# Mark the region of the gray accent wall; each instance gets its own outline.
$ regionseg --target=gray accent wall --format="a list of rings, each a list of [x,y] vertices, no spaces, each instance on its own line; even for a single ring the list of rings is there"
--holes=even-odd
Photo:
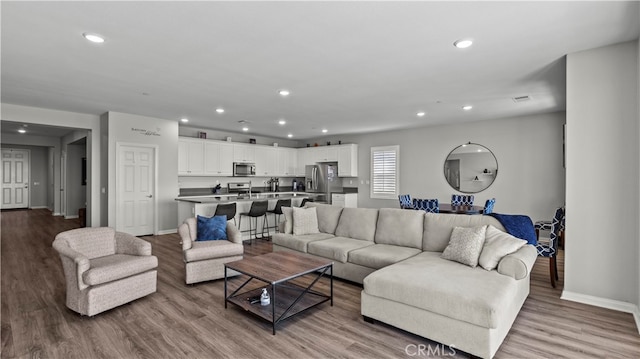
[[[496,197],[495,212],[528,215],[534,220],[552,218],[555,208],[564,204],[565,188],[562,147],[565,112],[553,113],[439,126],[433,126],[394,131],[346,136],[330,136],[306,141],[312,143],[326,143],[326,141],[359,144],[359,177],[342,179],[345,187],[358,187],[358,203],[360,207],[380,208],[384,207],[399,208],[398,200],[370,199],[370,149],[375,146],[400,145],[399,184],[400,192],[419,198],[437,198],[444,203],[449,203],[454,190],[446,181],[443,168],[446,157],[456,146],[469,142],[478,143],[490,149],[496,157],[499,170],[493,184],[485,190],[475,194],[475,203],[483,206],[486,199]]]
[[[594,304],[635,313],[636,323],[640,325],[640,261],[640,230],[638,226],[640,215],[640,134],[639,91],[640,77],[638,40],[571,54],[567,55],[567,192],[565,280],[563,298]]]

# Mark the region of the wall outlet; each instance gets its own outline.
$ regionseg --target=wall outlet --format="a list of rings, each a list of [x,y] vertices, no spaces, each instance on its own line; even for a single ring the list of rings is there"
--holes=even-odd
[[[353,180],[349,180],[349,184],[353,184]]]
[[[34,182],[33,185],[36,186],[40,185],[40,182]]]

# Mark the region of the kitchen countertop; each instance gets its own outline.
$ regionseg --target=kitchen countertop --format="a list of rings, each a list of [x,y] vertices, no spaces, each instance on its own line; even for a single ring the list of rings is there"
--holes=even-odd
[[[176,197],[175,200],[196,203],[215,203],[238,202],[248,202],[258,200],[269,200],[286,199],[300,197],[312,197],[317,194],[313,193],[286,191],[280,191],[278,192],[270,192],[252,193],[250,197],[244,197],[238,198],[238,194],[231,194],[227,193],[223,194],[215,194],[195,196],[184,196]]]

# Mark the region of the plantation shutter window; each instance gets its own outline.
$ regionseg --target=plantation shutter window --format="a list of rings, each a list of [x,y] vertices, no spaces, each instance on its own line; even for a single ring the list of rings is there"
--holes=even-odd
[[[372,180],[371,187],[371,198],[386,199],[396,199],[398,195],[398,174],[399,152],[399,146],[371,147],[371,176]]]

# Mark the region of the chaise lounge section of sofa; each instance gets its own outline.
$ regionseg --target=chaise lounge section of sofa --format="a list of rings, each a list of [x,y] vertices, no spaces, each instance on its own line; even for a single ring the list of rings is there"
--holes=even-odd
[[[479,266],[472,267],[441,257],[449,242],[454,227],[474,227],[490,225],[504,232],[503,226],[492,216],[474,215],[436,214],[400,209],[343,208],[317,203],[307,203],[306,207],[314,208],[317,214],[318,232],[308,234],[278,233],[273,236],[273,251],[298,251],[334,261],[334,276],[362,284],[361,313],[368,322],[377,320],[477,356],[487,358],[493,357],[506,336],[529,293],[529,275],[537,256],[535,248],[529,244],[501,258],[496,269],[487,270]],[[291,229],[291,222],[281,228]]]

